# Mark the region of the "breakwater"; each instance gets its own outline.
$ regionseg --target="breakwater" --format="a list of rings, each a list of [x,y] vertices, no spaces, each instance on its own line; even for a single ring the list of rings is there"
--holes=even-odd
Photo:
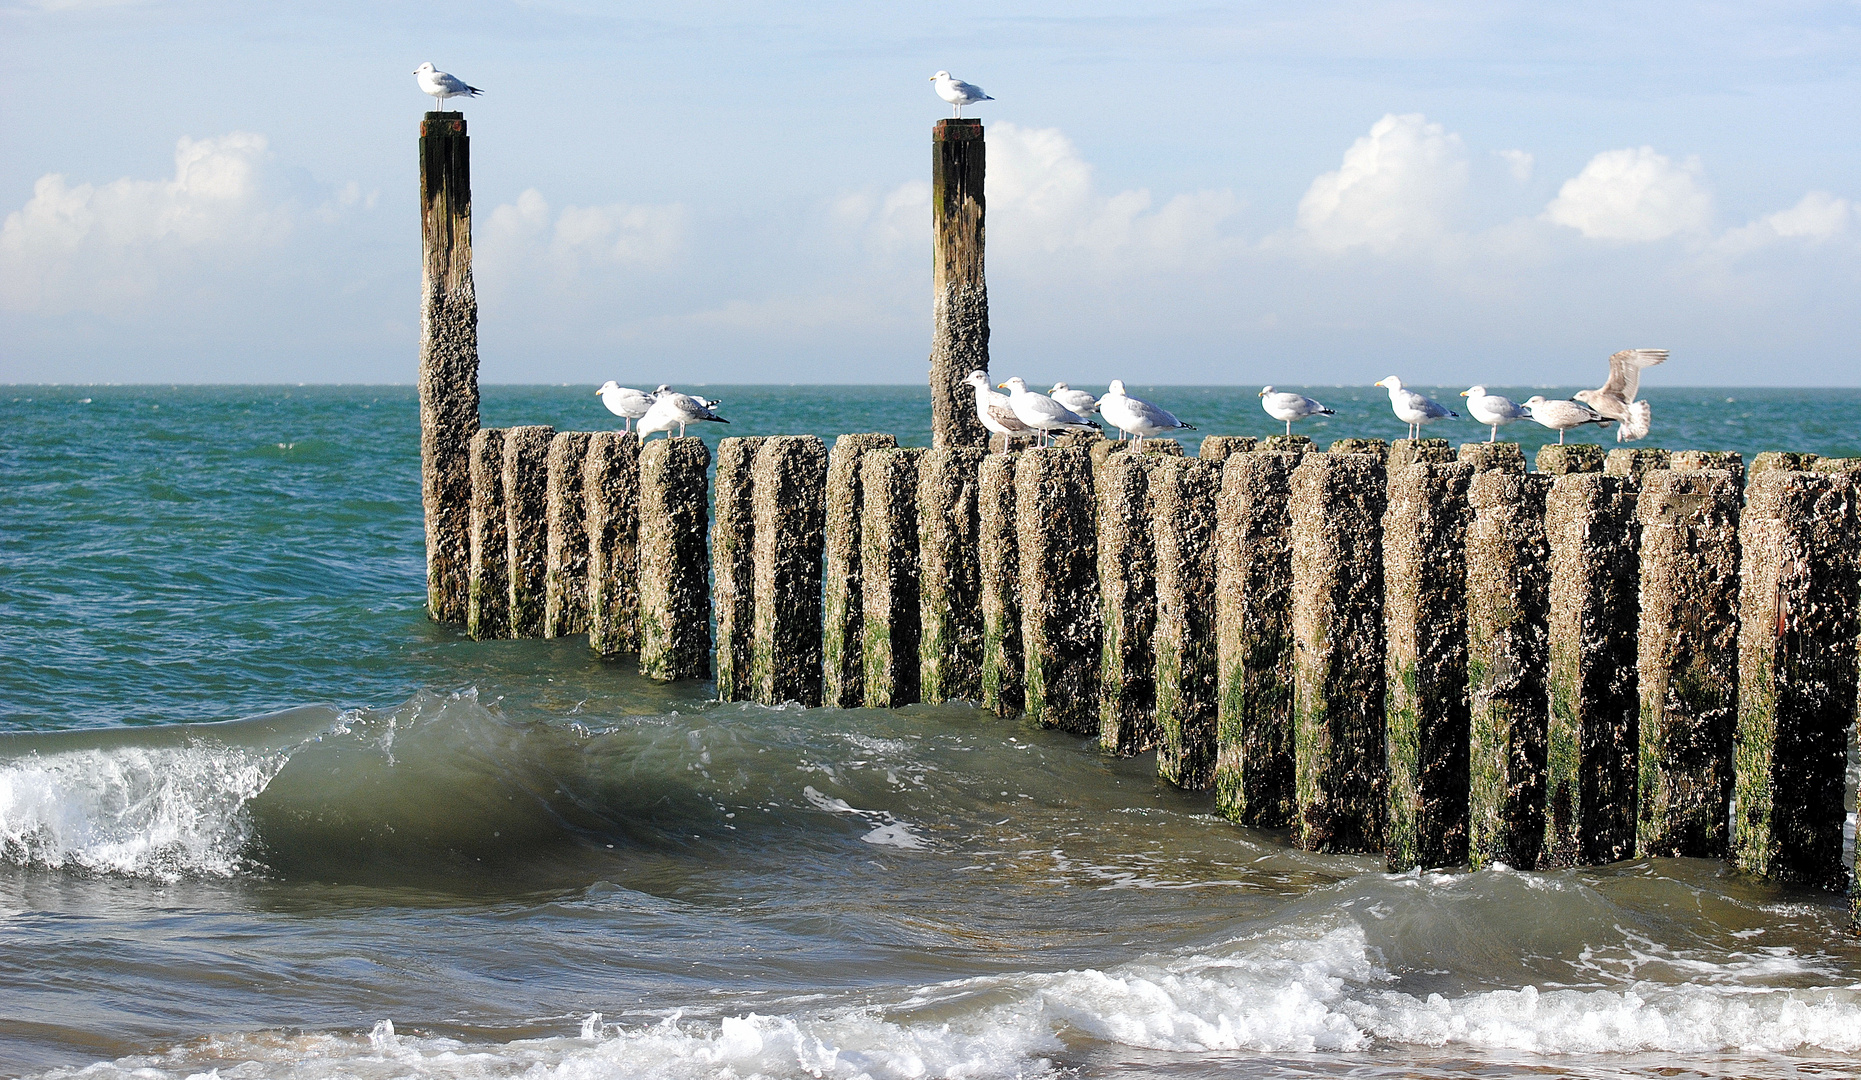
[[[637,616],[638,634],[590,635],[598,652],[637,655],[640,672],[657,679],[715,678],[722,700],[885,707],[963,699],[1098,740],[1108,754],[1156,752],[1160,775],[1183,788],[1214,790],[1221,813],[1249,826],[1284,829],[1310,850],[1384,853],[1393,868],[1471,864],[1539,868],[1600,864],[1639,854],[1727,857],[1753,873],[1816,888],[1845,889],[1843,773],[1857,705],[1858,462],[1788,455],[1544,447],[1532,472],[1516,444],[1341,440],[1322,453],[1304,438],[1206,438],[1193,458],[1175,441],[1096,441],[1017,451],[902,448],[884,434],[723,439],[714,464],[702,441],[528,429],[479,431],[473,448],[503,446],[499,467],[473,459],[471,592],[479,636],[533,636],[594,622],[589,599]]]

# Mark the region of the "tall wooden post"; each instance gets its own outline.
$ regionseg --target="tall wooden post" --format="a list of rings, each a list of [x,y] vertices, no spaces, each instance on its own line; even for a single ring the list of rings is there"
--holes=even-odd
[[[477,310],[471,268],[469,148],[464,118],[457,112],[428,112],[422,122],[419,144],[423,256],[420,354],[418,380],[421,416],[422,488],[425,522],[428,612],[435,621],[463,623],[468,613],[470,563],[469,520],[471,500],[470,442],[479,425],[478,360],[476,334]]]
[[[933,129],[933,178],[932,182],[934,321],[929,377],[932,396],[933,447],[939,448],[963,446],[988,447],[988,436],[975,411],[974,391],[964,381],[972,370],[988,371],[988,307],[984,268],[984,216],[985,141],[980,119],[941,119]]]

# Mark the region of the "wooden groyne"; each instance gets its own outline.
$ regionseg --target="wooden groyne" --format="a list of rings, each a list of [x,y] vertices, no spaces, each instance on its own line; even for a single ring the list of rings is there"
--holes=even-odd
[[[1216,810],[1243,826],[1284,830],[1309,850],[1384,854],[1391,869],[1463,865],[1539,869],[1602,864],[1641,854],[1725,858],[1751,873],[1809,888],[1861,891],[1843,844],[1845,766],[1861,713],[1861,461],[1767,454],[1553,445],[1528,462],[1517,444],[1342,439],[1321,453],[1305,436],[1206,437],[1192,459],[1178,442],[1065,439],[1050,448],[987,450],[957,378],[986,363],[987,310],[982,278],[981,128],[943,121],[935,139],[938,312],[933,353],[933,448],[901,447],[890,433],[724,438],[713,456],[700,439],[479,427],[463,119],[430,113],[421,140],[426,268],[420,384],[429,613],[479,639],[586,635],[591,649],[657,680],[714,679],[720,700],[853,708],[974,700],[985,712],[1075,732],[1117,756],[1154,752],[1160,777],[1185,789],[1213,789]]]

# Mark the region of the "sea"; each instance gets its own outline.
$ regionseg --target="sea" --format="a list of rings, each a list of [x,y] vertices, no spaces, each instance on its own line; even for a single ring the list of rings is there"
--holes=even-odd
[[[1210,796],[1159,782],[1152,757],[1109,758],[1088,741],[960,704],[883,711],[720,704],[709,682],[651,683],[629,658],[596,659],[581,639],[476,642],[424,615],[417,397],[406,386],[0,386],[0,1075],[108,1080],[332,1078],[1525,1077],[1785,1077],[1861,1075],[1861,940],[1848,934],[1845,897],[1779,888],[1709,860],[1643,858],[1579,871],[1386,872],[1379,858],[1311,854],[1217,816]],[[1861,390],[1654,389],[1652,446],[1861,455]],[[928,443],[928,393],[919,386],[708,386],[730,425],[705,425],[698,436],[891,431],[906,445]],[[613,428],[590,386],[486,386],[484,423]],[[1210,434],[1275,434],[1253,387],[1133,387]],[[1404,435],[1376,387],[1314,387],[1338,415],[1294,426],[1318,440]],[[1428,429],[1461,442],[1490,434],[1464,419]],[[1501,431],[1533,451],[1550,433],[1523,423]]]

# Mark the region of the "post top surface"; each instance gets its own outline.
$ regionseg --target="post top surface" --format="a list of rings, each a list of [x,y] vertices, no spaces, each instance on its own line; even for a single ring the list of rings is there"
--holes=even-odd
[[[943,118],[937,122],[933,129],[933,141],[981,141],[984,137],[981,120],[977,118]]]
[[[424,114],[420,127],[420,137],[440,136],[463,137],[467,132],[465,120],[462,113],[457,111],[429,111]]]

